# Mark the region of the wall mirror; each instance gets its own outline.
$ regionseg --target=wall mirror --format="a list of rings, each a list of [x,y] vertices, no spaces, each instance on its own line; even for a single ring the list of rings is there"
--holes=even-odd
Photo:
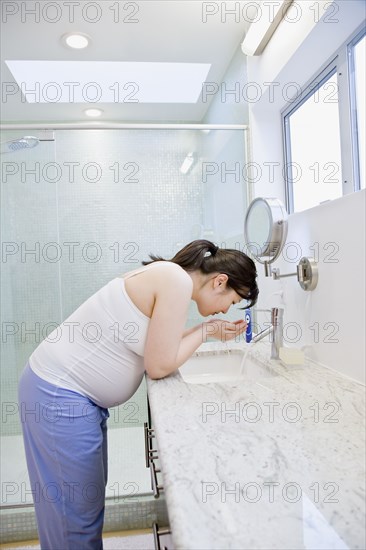
[[[271,276],[275,279],[279,279],[285,277],[296,276],[300,285],[303,290],[312,290],[317,286],[318,276],[318,270],[316,262],[311,258],[305,257],[301,258],[297,266],[297,272],[280,275],[279,268],[272,268],[271,265],[280,255],[286,242],[288,229],[287,212],[282,202],[276,198],[266,198],[258,197],[251,202],[246,213],[244,227],[244,236],[248,252],[260,263],[264,264],[266,276]]]
[[[285,208],[281,201],[275,198],[262,198],[260,197],[253,200],[249,206],[246,214],[244,228],[245,241],[251,253],[258,262],[269,264],[276,260],[281,252],[286,241],[287,233],[287,213]]]

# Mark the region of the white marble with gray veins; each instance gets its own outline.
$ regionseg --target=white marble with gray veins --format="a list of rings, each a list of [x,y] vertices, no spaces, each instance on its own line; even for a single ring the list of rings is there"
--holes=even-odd
[[[160,380],[147,379],[149,399],[157,443],[165,493],[175,550],[279,549],[284,550],[313,549],[365,549],[365,411],[364,404],[365,386],[334,371],[307,361],[304,366],[286,366],[279,362],[268,361],[269,347],[261,342],[257,347],[256,356],[266,360],[272,375],[258,382],[194,385],[185,383],[179,372]]]

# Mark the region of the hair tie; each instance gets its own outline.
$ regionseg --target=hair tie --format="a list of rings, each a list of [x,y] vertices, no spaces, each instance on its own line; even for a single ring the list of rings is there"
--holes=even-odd
[[[210,257],[210,256],[214,257],[216,254],[219,248],[218,246],[213,245],[213,250],[206,251],[204,255],[204,257]]]

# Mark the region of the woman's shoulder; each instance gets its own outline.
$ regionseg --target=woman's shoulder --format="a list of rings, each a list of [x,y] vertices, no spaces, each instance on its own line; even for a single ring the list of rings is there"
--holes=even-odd
[[[168,287],[173,287],[177,290],[185,291],[186,288],[187,292],[192,291],[193,281],[189,274],[182,267],[175,263],[170,261],[157,261],[146,266],[150,269],[147,270],[149,278],[153,282],[155,289],[164,292],[164,289]]]
[[[152,273],[154,272],[160,276],[165,276],[170,279],[170,278],[174,278],[178,280],[193,282],[187,271],[177,264],[173,262],[167,260],[165,261],[159,261],[149,264]]]
[[[169,261],[163,261],[150,264],[149,277],[148,283],[151,285],[155,298],[160,297],[166,301],[171,306],[172,300],[182,303],[190,300],[193,292],[193,281],[187,271],[177,264]]]
[[[167,260],[153,262],[147,265],[126,273],[122,277],[125,279],[134,279],[132,280],[140,279],[141,275],[143,280],[155,280],[155,282],[166,283],[178,283],[193,285],[192,280],[187,271],[177,264]],[[135,276],[139,274],[139,278]]]

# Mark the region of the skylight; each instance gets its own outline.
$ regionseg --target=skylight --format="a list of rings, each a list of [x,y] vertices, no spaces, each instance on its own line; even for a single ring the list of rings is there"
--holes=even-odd
[[[206,80],[211,64],[203,63],[124,62],[107,61],[53,61],[31,60],[8,60],[6,63],[18,85],[24,97],[24,102],[33,103],[196,103],[200,96],[203,84]]]

